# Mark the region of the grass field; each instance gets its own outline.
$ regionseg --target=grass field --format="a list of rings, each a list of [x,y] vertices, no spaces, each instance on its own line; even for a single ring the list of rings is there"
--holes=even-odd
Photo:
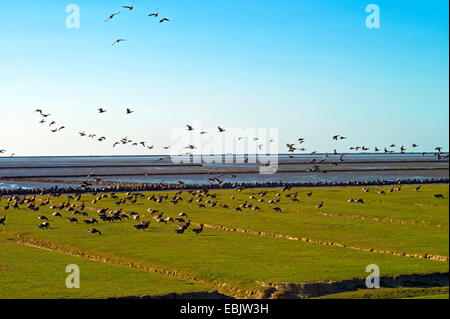
[[[118,265],[96,262],[86,259],[34,248],[16,243],[10,236],[0,235],[0,270],[2,275],[0,281],[0,299],[19,298],[35,299],[40,298],[102,298],[128,296],[153,295],[202,291],[208,291],[205,287],[184,282],[180,280],[168,277]],[[68,289],[65,284],[66,276],[66,265],[75,264],[80,267],[80,289]]]
[[[123,275],[134,279],[107,291],[106,295],[154,294],[184,290],[189,285],[188,291],[203,290],[218,290],[223,293],[239,297],[257,296],[273,282],[301,283],[366,277],[366,264],[378,264],[382,276],[389,275],[447,272],[449,249],[449,185],[424,185],[416,192],[413,186],[402,186],[400,191],[388,192],[392,187],[369,187],[369,192],[363,192],[360,187],[293,189],[283,192],[279,189],[268,189],[265,196],[259,196],[261,189],[209,191],[213,196],[195,196],[184,191],[176,197],[184,199],[171,204],[175,192],[146,192],[139,196],[116,194],[117,198],[106,197],[92,201],[100,195],[85,194],[78,200],[61,197],[37,196],[35,205],[50,198],[51,203],[40,207],[37,212],[25,208],[25,203],[17,209],[10,208],[3,213],[8,216],[4,226],[0,225],[0,240],[7,242],[6,255],[0,252],[0,264],[13,269],[12,264],[22,264],[16,269],[26,269],[26,259],[12,258],[5,262],[5,258],[22,249],[30,250],[30,256],[35,248],[25,247],[6,241],[5,236],[21,242],[30,243],[67,254],[107,262],[103,267],[120,267],[121,271],[134,270],[135,274]],[[98,208],[138,212],[143,220],[151,220],[150,227],[143,232],[131,227],[138,222],[131,220],[113,223],[100,221],[96,212]],[[157,223],[148,212],[149,207],[164,212],[163,217],[177,217],[180,212],[186,213],[194,225],[205,224],[206,228],[198,235],[188,230],[183,234],[176,234],[177,223]],[[50,209],[50,205],[68,202],[76,207],[85,202],[85,213],[101,222],[94,226],[103,234],[88,234],[87,229],[92,227],[81,222],[85,217],[64,210]],[[0,285],[14,297],[25,297],[24,289],[30,295],[32,290],[14,279],[20,278],[20,272],[11,270],[8,275],[11,279],[0,278]],[[156,284],[146,290],[138,276],[152,275],[155,271],[174,281],[167,285],[155,278]],[[39,214],[49,218],[51,229],[37,229]],[[101,292],[93,289],[72,297],[105,297]],[[57,210],[65,217],[77,217],[81,223],[73,224],[62,218],[51,216]],[[70,292],[49,292],[47,296],[70,298]],[[240,212],[233,209],[246,202],[261,209],[244,208]],[[152,195],[169,197],[158,202],[146,199]],[[76,258],[58,253],[58,257],[50,257],[46,260],[51,263],[58,258]],[[364,203],[348,203],[348,198],[363,199]],[[92,265],[80,266],[93,269],[98,263],[89,260]],[[0,207],[6,207],[9,202],[3,197]],[[129,198],[125,203],[115,204],[119,199]],[[68,275],[61,269],[60,281]],[[297,193],[296,201],[286,196]],[[111,277],[121,277],[110,270]],[[424,255],[431,256],[437,260],[425,259]],[[444,198],[434,198],[437,193],[442,194]],[[197,207],[201,200],[205,208]],[[379,194],[378,190],[385,190],[385,195]],[[268,202],[280,199],[275,205]],[[322,200],[323,207],[315,208]],[[274,211],[273,207],[279,207],[281,212]],[[230,209],[220,207],[226,204]],[[311,190],[312,196],[306,195]]]

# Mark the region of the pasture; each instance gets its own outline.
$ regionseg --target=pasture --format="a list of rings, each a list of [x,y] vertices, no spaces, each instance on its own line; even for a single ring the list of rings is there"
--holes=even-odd
[[[449,185],[422,185],[417,191],[415,186],[373,186],[364,191],[359,187],[324,187],[316,188],[219,190],[179,192],[105,193],[76,195],[3,197],[0,202],[0,217],[6,216],[5,225],[0,225],[0,267],[8,271],[0,280],[2,291],[0,297],[21,298],[32,296],[55,298],[98,298],[137,295],[155,295],[178,292],[217,290],[225,295],[244,298],[276,297],[277,293],[267,294],[268,289],[278,283],[306,283],[367,277],[366,266],[373,263],[379,266],[381,276],[448,272],[449,240]],[[64,288],[65,269],[62,264],[78,263],[82,274],[82,289],[70,289]],[[380,289],[379,295],[395,298],[417,296],[410,293],[382,294]],[[45,215],[51,228],[41,229],[36,226],[43,222],[36,217]],[[119,218],[103,221],[98,217],[102,208],[107,216],[119,216]],[[181,234],[174,232],[182,224],[190,221],[190,226]],[[142,230],[132,227],[144,221],[150,221],[149,227]],[[99,222],[92,225],[82,222],[93,217]],[[199,228],[202,223],[205,228],[198,234],[190,230]],[[99,230],[102,235],[87,233],[91,228]],[[29,274],[31,280],[21,281],[24,272]],[[65,218],[76,218],[77,222],[70,222]],[[61,217],[53,216],[53,212],[59,212]]]

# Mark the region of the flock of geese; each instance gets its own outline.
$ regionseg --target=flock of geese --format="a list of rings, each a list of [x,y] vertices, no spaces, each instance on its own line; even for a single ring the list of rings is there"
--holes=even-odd
[[[155,18],[159,20],[159,24],[171,21],[167,18],[159,18],[159,14],[158,10],[155,12],[153,12],[147,15],[150,17],[151,17]],[[127,10],[130,12],[134,10],[134,6],[135,2],[134,0],[133,3],[130,5],[126,5],[122,6],[122,8]],[[117,16],[122,12],[120,11],[119,11],[109,15],[105,22],[107,22],[111,20]],[[124,39],[121,38],[116,40],[112,43],[112,47],[113,46],[120,43],[128,40]]]
[[[46,198],[37,199],[36,195],[30,196],[9,196],[6,205],[1,208],[5,211],[12,209],[26,209],[36,213],[42,208],[53,212],[50,217],[41,214],[36,217],[42,222],[34,227],[42,229],[51,229],[50,220],[64,219],[70,224],[78,224],[82,223],[90,226],[87,232],[101,236],[102,232],[92,226],[107,223],[113,223],[131,220],[135,221],[133,228],[138,231],[148,230],[151,222],[178,226],[172,231],[176,234],[184,234],[189,228],[197,235],[203,232],[204,224],[200,224],[197,228],[191,227],[191,220],[186,212],[180,212],[176,217],[168,216],[158,209],[148,208],[146,214],[122,210],[123,205],[127,203],[134,205],[139,202],[148,207],[161,204],[165,202],[175,206],[182,202],[190,205],[195,210],[204,209],[208,207],[238,212],[244,212],[244,210],[262,211],[258,205],[264,203],[270,204],[264,210],[271,210],[277,214],[283,211],[279,204],[283,201],[290,201],[294,203],[300,203],[298,190],[293,193],[291,185],[286,185],[281,188],[281,192],[274,194],[269,194],[267,190],[262,190],[255,194],[249,196],[248,201],[243,198],[237,199],[233,194],[227,204],[233,203],[232,207],[220,202],[218,195],[207,189],[189,190],[180,190],[172,195],[166,194],[153,194],[147,197],[141,192],[128,192],[124,194],[109,193],[93,193],[92,204],[96,204],[97,208],[91,207],[87,207],[80,194],[64,194],[53,192]],[[403,188],[399,185],[386,190],[380,190],[376,193],[384,197],[387,193],[400,192]],[[364,204],[364,200],[360,198],[350,198],[346,202],[360,204]],[[236,186],[234,190],[236,195],[248,187],[241,184]],[[98,208],[101,201],[108,201],[108,205],[104,204],[99,206],[116,205],[117,208]],[[310,198],[314,195],[312,190],[306,190],[301,193]],[[320,209],[324,207],[324,201],[314,203],[315,208]],[[8,216],[4,215],[0,220],[0,225],[5,225]],[[433,194],[437,200],[445,197],[441,194]],[[362,192],[367,193],[372,189],[363,186]],[[421,185],[414,187],[414,191],[420,191]],[[90,213],[86,211],[96,211],[96,218]]]
[[[43,125],[47,125],[51,133],[59,133],[67,127],[64,125],[57,125],[56,121],[50,119],[51,114],[46,113],[40,108],[38,108],[33,111],[41,116],[39,123]],[[117,141],[113,142],[112,147],[115,148],[119,145],[126,145],[128,144],[134,147],[139,145],[149,150],[154,149],[154,145],[144,141],[133,141],[127,137],[123,137]],[[308,151],[303,145],[305,142],[305,138],[301,137],[297,139],[297,143],[286,143],[287,151],[289,153],[294,153],[295,151],[304,152]],[[101,136],[94,133],[87,133],[84,131],[79,131],[78,134],[81,137],[86,137],[99,142],[103,142],[107,140],[107,136]],[[391,154],[395,152],[396,144],[391,144],[381,149],[376,146],[372,149],[375,153],[380,152]],[[433,150],[437,151],[433,153],[436,158],[440,160],[449,158],[449,155],[442,155],[443,148],[439,146]],[[367,152],[371,150],[371,148],[364,146],[351,146],[348,150],[357,152],[360,151]],[[184,155],[192,157],[193,155],[190,151],[198,148],[196,146],[191,144],[184,147],[187,151]],[[342,135],[332,135],[332,141],[341,141],[347,139],[347,137]],[[339,161],[344,161],[345,154],[334,149],[332,155],[339,155]],[[260,151],[263,148],[264,144],[258,144],[259,138],[255,136],[252,141],[256,143]],[[97,109],[99,114],[103,114],[107,112],[107,108],[101,107]],[[186,127],[188,132],[192,132],[196,130],[192,125],[187,124]],[[129,108],[126,108],[124,114],[127,115],[133,114],[135,111]],[[407,149],[404,145],[400,145],[399,152],[403,155]],[[217,133],[223,133],[227,130],[221,126],[217,126]],[[323,159],[317,163],[323,163],[327,158],[329,153],[326,153]],[[413,149],[418,147],[417,143],[412,143],[411,147]],[[0,149],[0,155],[6,153],[6,149]],[[309,153],[300,153],[313,155],[317,153],[315,150]],[[236,141],[240,141],[245,138],[239,135]],[[206,131],[200,131],[201,136],[209,133]],[[163,146],[162,149],[166,150],[170,149],[170,146]],[[267,141],[270,143],[274,142],[274,138],[271,138]],[[422,152],[423,157],[428,152]],[[288,158],[293,158],[293,155],[289,155]],[[316,163],[315,159],[310,162]],[[11,157],[16,154],[11,153]]]

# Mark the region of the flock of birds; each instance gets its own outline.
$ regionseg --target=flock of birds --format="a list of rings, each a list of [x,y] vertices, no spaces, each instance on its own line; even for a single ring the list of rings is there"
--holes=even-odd
[[[126,136],[118,140],[113,142],[112,147],[114,148],[119,145],[124,145],[128,144],[132,146],[141,146],[149,150],[154,149],[154,145],[150,145],[148,142],[142,141],[134,141]],[[41,124],[47,124],[47,120],[49,122],[48,126],[52,133],[57,133],[66,128],[64,125],[57,127],[55,121],[47,119],[51,114],[45,114],[42,109],[38,108],[33,112],[41,114],[42,118],[39,122]],[[306,152],[307,150],[303,145],[305,142],[305,138],[302,137],[298,138],[298,145],[295,143],[285,143],[288,153],[294,153],[295,151]],[[78,131],[79,136],[94,139],[100,142],[107,140],[107,136],[101,136],[94,133],[87,133],[84,131]],[[435,148],[434,155],[439,159],[447,159],[450,155],[442,155],[443,148],[439,146]],[[360,151],[367,152],[371,150],[369,147],[363,146],[351,146],[348,150],[357,152]],[[197,149],[197,146],[191,144],[184,147],[187,151],[184,155],[193,157],[193,155],[191,151]],[[395,153],[396,144],[391,144],[384,148],[384,153]],[[347,137],[342,135],[332,135],[332,141],[341,141],[347,139]],[[334,148],[332,155],[339,155],[339,161],[343,161],[345,153],[339,152]],[[253,140],[257,145],[260,150],[263,148],[264,144],[259,144],[259,138],[254,136]],[[321,161],[311,160],[312,163],[320,163],[324,161],[328,158],[328,153],[326,153]],[[188,132],[192,132],[196,130],[192,125],[186,124],[186,128]],[[103,114],[107,112],[107,108],[101,107],[97,109],[99,114]],[[407,149],[404,145],[400,145],[399,152],[403,155]],[[223,133],[227,130],[221,126],[217,126],[217,133]],[[131,109],[126,107],[124,114],[129,115],[135,112]],[[382,152],[382,150],[376,146],[373,149],[374,152]],[[245,138],[242,136],[236,137],[237,141],[241,141]],[[417,143],[412,143],[411,147],[413,149],[418,147]],[[208,132],[203,130],[198,134],[203,135],[208,134]],[[162,149],[166,150],[170,149],[171,146],[162,146]],[[274,138],[271,138],[267,141],[270,143],[274,142]],[[313,155],[317,153],[315,150],[307,154]],[[0,154],[6,152],[6,150],[0,150]],[[422,152],[422,156],[428,153]],[[289,158],[293,158],[293,155],[289,155]]]
[[[45,113],[41,108],[37,108],[34,112],[40,114],[41,118],[39,123],[43,125],[47,125],[51,133],[58,133],[65,129],[66,125],[58,125],[55,120],[50,119],[51,114]],[[134,147],[140,145],[144,148],[150,150],[154,149],[154,145],[144,141],[134,141],[126,136],[118,140],[113,142],[112,147],[115,148],[119,145],[130,145]],[[305,138],[301,137],[297,139],[298,145],[295,143],[286,143],[287,153],[294,153],[295,151],[306,152],[307,150],[303,145],[305,142]],[[79,131],[78,134],[81,137],[86,137],[99,142],[103,142],[107,140],[107,136],[98,135],[95,133],[87,133],[84,131]],[[376,146],[373,149],[374,152],[382,152],[390,154],[395,152],[396,144],[391,144],[383,149],[381,149]],[[442,155],[443,148],[439,146],[433,150],[437,151],[433,153],[437,159],[448,159],[449,155]],[[369,152],[371,148],[364,146],[350,146],[349,151],[357,151]],[[197,149],[197,146],[191,144],[184,147],[187,151],[184,155],[191,157],[193,156],[191,151]],[[345,154],[334,149],[332,155],[339,155],[339,162],[344,161]],[[332,141],[341,141],[348,138],[342,135],[332,135]],[[323,163],[328,157],[327,152],[323,159],[318,161],[313,158],[310,163],[317,164]],[[257,147],[261,150],[265,144],[259,144],[259,138],[254,136],[253,142],[257,143]],[[187,132],[192,132],[196,130],[192,125],[186,124]],[[97,109],[99,114],[103,114],[107,112],[107,108],[101,107]],[[402,144],[399,149],[400,154],[406,153],[407,148]],[[226,129],[217,125],[217,133],[225,133]],[[135,112],[131,109],[126,107],[124,114],[129,115]],[[172,146],[162,146],[162,150],[168,150]],[[245,137],[238,136],[236,141],[242,141]],[[203,130],[198,134],[203,135],[208,134],[208,132]],[[309,153],[301,153],[313,155],[317,153],[315,150]],[[412,149],[417,148],[418,144],[412,143]],[[6,149],[0,149],[0,154],[6,153]],[[269,143],[275,142],[273,137],[268,140]],[[317,165],[310,170],[317,171]],[[294,158],[293,154],[287,157]],[[428,153],[422,152],[422,156]],[[337,165],[338,161],[332,164]],[[11,157],[16,154],[11,153]]]
[[[171,21],[167,18],[159,18],[159,13],[157,9],[156,12],[153,12],[147,15],[150,17],[154,17],[153,18],[159,19],[159,24]],[[105,22],[107,22],[111,20],[117,16],[122,12],[120,11],[119,11],[109,15]],[[125,5],[121,7],[125,9],[126,9],[130,12],[133,11],[135,2],[134,0],[133,3],[130,5]],[[128,40],[124,39],[121,38],[116,40],[112,43],[112,47],[113,46],[120,43]]]
[[[93,193],[94,198],[91,202],[98,207],[98,203],[105,200],[110,204],[116,205],[118,209],[87,207],[80,194],[75,195],[71,194],[52,193],[45,199],[37,199],[36,195],[30,196],[9,196],[6,205],[1,208],[5,211],[12,209],[26,209],[37,213],[41,208],[54,211],[51,218],[64,219],[71,224],[77,224],[82,223],[91,226],[87,231],[92,234],[102,235],[102,232],[93,226],[101,223],[113,223],[131,219],[138,223],[131,226],[138,231],[144,231],[149,228],[152,219],[157,223],[162,223],[167,225],[176,224],[178,228],[172,231],[177,234],[183,234],[191,227],[191,231],[198,235],[203,232],[204,224],[200,224],[198,228],[192,228],[190,219],[187,213],[181,211],[176,217],[166,216],[164,212],[149,207],[146,214],[129,211],[123,211],[122,206],[127,203],[134,205],[141,201],[146,207],[150,201],[155,205],[167,202],[174,206],[182,202],[192,205],[195,210],[211,207],[215,207],[225,210],[233,210],[240,213],[245,210],[262,211],[254,202],[270,204],[269,209],[281,214],[282,210],[279,204],[285,196],[287,201],[299,203],[299,191],[291,192],[291,185],[285,185],[278,194],[269,194],[267,190],[260,191],[254,195],[250,195],[248,200],[238,199],[232,194],[231,201],[235,203],[235,207],[230,207],[226,204],[220,204],[217,193],[212,193],[208,189],[186,190],[186,196],[181,189],[172,195],[168,193],[148,196],[147,198],[143,193],[138,192],[122,194],[110,193]],[[51,229],[49,217],[41,214],[36,217],[42,222],[34,227],[42,229]],[[378,194],[383,195],[394,192],[401,192],[402,186],[393,186],[388,190],[378,190]],[[351,198],[346,201],[350,203],[364,204],[364,200],[360,198]],[[234,188],[236,195],[246,189],[245,185],[239,185]],[[313,205],[318,209],[324,208],[324,200]],[[5,225],[8,216],[4,215],[0,220],[0,225]],[[307,197],[312,198],[313,192],[309,190],[303,192]],[[96,210],[97,216],[93,217],[89,215],[88,210]],[[433,194],[437,200],[445,197],[441,194]],[[366,193],[371,190],[367,187],[363,187],[362,192]],[[414,187],[414,191],[420,191],[421,185]],[[60,199],[63,195],[66,199]]]

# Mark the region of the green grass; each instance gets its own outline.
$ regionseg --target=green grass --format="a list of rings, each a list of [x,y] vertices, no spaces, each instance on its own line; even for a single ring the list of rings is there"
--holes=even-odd
[[[405,288],[402,287],[398,288],[390,288],[368,289],[362,289],[355,291],[341,293],[323,296],[316,299],[448,299],[449,293],[449,287],[418,288]]]
[[[102,298],[126,296],[158,295],[176,292],[179,293],[197,291],[207,291],[208,289],[199,285],[195,285],[175,279],[126,267],[96,262],[83,258],[75,257],[25,246],[15,242],[13,238],[0,235],[0,299],[27,299],[56,298]],[[77,264],[80,268],[80,289],[68,289],[65,283],[68,275],[65,271],[68,264]]]
[[[134,204],[126,204],[119,206],[123,209],[146,213],[148,208],[154,208],[174,217],[181,211],[186,212],[193,221],[288,235],[340,243],[361,248],[370,248],[417,254],[426,254],[449,255],[449,213],[448,186],[440,185],[423,185],[419,191],[414,191],[412,186],[403,186],[401,191],[381,195],[377,193],[378,187],[371,187],[368,193],[361,192],[361,187],[315,188],[311,199],[305,195],[309,189],[296,189],[282,194],[280,203],[276,205],[282,209],[281,214],[273,211],[274,205],[266,203],[271,199],[275,199],[280,190],[269,190],[263,204],[249,198],[251,196],[260,197],[256,194],[262,190],[248,190],[238,193],[232,190],[215,191],[218,203],[216,207],[198,208],[195,201],[191,205],[185,201],[192,197],[186,193],[182,195],[184,200],[173,206],[168,200],[158,204],[144,199]],[[111,199],[103,199],[95,204],[90,204],[93,198],[90,194],[82,197],[89,206],[118,209]],[[245,201],[261,207],[261,212],[248,209],[241,212],[232,209]],[[292,202],[283,195],[298,192],[299,203]],[[393,218],[405,221],[405,223],[372,220],[366,218]],[[348,203],[347,198],[364,198],[365,204]],[[324,208],[318,209],[314,206],[320,201],[324,201]],[[445,199],[436,199],[433,195],[437,193],[444,194]],[[221,203],[230,206],[229,210],[220,208]],[[319,213],[328,213],[341,216],[325,216]],[[151,194],[159,194],[155,193],[145,193],[146,197]],[[420,224],[410,224],[411,220]],[[168,192],[172,197],[174,192]],[[231,195],[236,198],[231,201]],[[390,187],[382,188],[387,191]],[[365,216],[365,220],[358,216]],[[424,225],[421,221],[428,223]]]
[[[416,274],[448,271],[449,267],[447,262],[397,256],[267,237],[208,229],[198,236],[189,231],[182,235],[174,234],[175,224],[159,224],[152,220],[150,227],[147,231],[139,232],[132,227],[136,222],[128,221],[95,225],[104,235],[98,236],[87,233],[89,226],[82,224],[71,224],[66,220],[50,216],[53,211],[46,206],[35,212],[23,208],[7,211],[7,224],[0,229],[26,238],[41,239],[66,249],[154,268],[175,271],[183,278],[194,278],[220,288],[222,283],[251,290],[264,290],[257,282],[310,282],[367,277],[365,270],[367,264],[378,264],[382,275]],[[246,190],[239,193],[232,190],[210,191],[217,195],[217,207],[197,208],[197,202],[187,203],[191,195],[182,192],[183,201],[174,206],[167,199],[160,204],[145,199],[151,194],[168,194],[173,197],[174,192],[150,192],[133,204],[128,203],[118,206],[109,198],[92,203],[93,195],[83,195],[80,202],[70,201],[78,206],[83,201],[89,206],[140,212],[149,220],[148,208],[154,208],[164,212],[166,216],[176,217],[180,211],[185,211],[194,222],[234,227],[342,243],[357,247],[413,253],[430,253],[448,256],[449,245],[448,216],[448,185],[424,185],[418,193],[409,186],[384,196],[376,193],[377,187],[371,187],[369,193],[363,193],[359,187],[335,188],[314,188],[311,199],[305,195],[307,189],[297,189],[282,193],[281,202],[277,204],[284,211],[280,214],[272,210],[273,205],[266,202],[281,190],[269,190],[263,204],[249,198],[262,190]],[[261,212],[245,209],[243,213],[220,208],[220,204],[227,204],[231,209],[246,200],[261,208]],[[393,218],[418,222],[422,220],[428,224],[397,223],[364,219],[359,216]],[[34,227],[41,222],[35,217],[42,214],[49,217],[52,229],[42,230]],[[300,203],[294,203],[283,195],[298,192]],[[364,204],[347,203],[349,197],[364,199]],[[433,197],[433,193],[442,193],[446,198],[438,200]],[[325,203],[321,210],[313,206],[322,199]],[[97,217],[97,213],[85,209],[91,217]],[[58,202],[68,201],[63,197],[54,200]],[[66,211],[62,211],[63,216],[74,216]],[[334,214],[324,217],[318,212]],[[2,206],[6,205],[5,197],[1,202]],[[48,196],[37,197],[45,200]],[[123,198],[126,194],[116,194]],[[76,216],[80,220],[85,218]]]

